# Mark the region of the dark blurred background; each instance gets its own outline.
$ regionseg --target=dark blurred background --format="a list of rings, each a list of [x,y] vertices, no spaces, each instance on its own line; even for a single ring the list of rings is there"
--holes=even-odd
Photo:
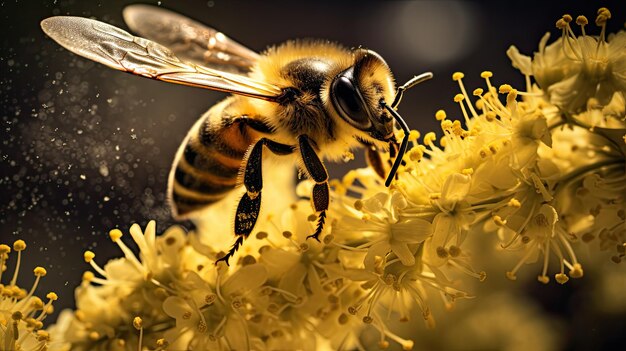
[[[225,95],[221,93],[158,82],[118,72],[69,53],[44,35],[39,26],[40,20],[53,15],[69,15],[90,17],[124,28],[122,8],[137,1],[20,1],[0,1],[2,32],[0,59],[1,74],[0,242],[11,244],[15,239],[25,239],[28,245],[22,265],[21,283],[28,288],[33,267],[40,264],[49,270],[38,290],[41,296],[52,289],[62,297],[56,304],[57,309],[73,306],[73,289],[88,266],[82,259],[82,251],[95,250],[101,264],[120,253],[105,234],[113,227],[128,228],[134,221],[144,225],[150,219],[156,219],[161,230],[172,223],[164,200],[167,177],[175,151],[193,123],[206,110]],[[592,23],[598,6],[608,6],[615,15],[609,23],[610,33],[623,27],[626,4],[622,1],[510,1],[488,2],[452,1],[355,1],[351,2],[315,1],[211,1],[156,1],[144,2],[170,9],[215,27],[241,43],[257,51],[289,39],[306,37],[330,39],[352,47],[361,45],[375,50],[385,58],[400,83],[423,71],[433,71],[435,79],[416,87],[405,95],[400,111],[411,127],[424,132],[438,129],[433,116],[437,109],[444,108],[452,118],[462,115],[452,100],[459,87],[451,79],[452,72],[463,71],[466,75],[465,83],[469,90],[483,85],[479,75],[482,70],[493,70],[495,84],[508,83],[523,89],[523,78],[511,65],[504,51],[513,43],[525,55],[534,52],[542,35],[549,30],[556,39],[560,34],[553,25],[562,14],[587,15]],[[624,322],[599,317],[591,320],[599,325],[572,323],[567,330],[567,348],[586,349],[583,337],[596,338],[601,343],[624,342]],[[539,286],[531,281],[530,291],[549,313],[570,318],[570,297],[586,288],[583,281],[565,286]],[[339,177],[349,168],[364,164],[362,154],[352,164],[329,164],[333,176]],[[595,25],[590,25],[587,32],[599,33]],[[561,305],[556,306],[545,299],[557,299]]]

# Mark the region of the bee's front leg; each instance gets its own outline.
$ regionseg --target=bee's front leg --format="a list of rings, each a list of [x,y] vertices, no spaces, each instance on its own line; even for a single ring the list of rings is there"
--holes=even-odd
[[[262,168],[263,148],[266,147],[274,153],[278,155],[286,155],[290,154],[294,151],[294,147],[276,142],[266,138],[261,138],[255,143],[246,159],[246,163],[243,174],[243,183],[247,191],[240,200],[236,210],[234,227],[237,238],[235,242],[227,254],[217,260],[216,264],[220,261],[224,261],[229,265],[229,258],[232,257],[252,231],[259,215],[261,203],[261,193],[263,185]]]
[[[326,211],[328,210],[330,197],[329,195],[328,174],[326,169],[322,162],[313,148],[310,139],[305,135],[300,135],[298,139],[302,160],[308,174],[316,183],[312,192],[312,199],[314,208],[318,215],[318,222],[315,232],[307,237],[319,241],[319,237],[324,227],[326,216]]]
[[[379,151],[375,146],[370,144],[365,144],[366,152],[366,159],[367,163],[376,173],[380,178],[384,180],[386,176],[386,172],[383,160]]]
[[[386,165],[381,156],[381,152],[378,147],[370,143],[362,141],[363,146],[365,147],[366,153],[366,159],[367,163],[376,173],[382,180],[385,180],[388,172],[393,163],[393,160],[396,156],[398,152],[400,144],[394,138],[389,144],[389,157],[387,160]],[[403,161],[402,165],[405,165],[405,162]]]

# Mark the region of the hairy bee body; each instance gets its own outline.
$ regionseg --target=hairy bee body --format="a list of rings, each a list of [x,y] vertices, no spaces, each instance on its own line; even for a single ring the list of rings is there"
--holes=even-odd
[[[239,184],[238,175],[243,174],[248,149],[263,137],[268,137],[277,142],[288,145],[296,145],[298,135],[308,135],[315,144],[316,151],[323,158],[336,159],[360,144],[353,138],[354,130],[348,126],[343,126],[329,114],[320,94],[333,76],[346,69],[352,62],[350,51],[336,44],[323,41],[292,41],[271,49],[259,59],[257,65],[253,67],[250,76],[269,83],[292,88],[299,95],[282,103],[268,102],[243,96],[234,95],[220,102],[207,111],[192,128],[181,145],[174,163],[170,177],[170,201],[177,217],[185,217],[222,199]],[[288,158],[281,158],[285,162],[293,161]]]

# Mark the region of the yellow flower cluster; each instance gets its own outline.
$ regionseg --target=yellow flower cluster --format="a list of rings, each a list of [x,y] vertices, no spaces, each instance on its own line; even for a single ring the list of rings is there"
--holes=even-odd
[[[45,296],[49,300],[45,303],[34,294],[41,278],[48,274],[44,267],[36,267],[33,272],[35,276],[35,280],[32,286],[28,291],[17,285],[22,257],[22,253],[26,248],[26,243],[22,240],[16,240],[13,245],[13,251],[17,252],[17,258],[12,277],[7,284],[0,283],[0,350],[10,351],[23,350],[46,350],[50,339],[49,333],[43,329],[43,321],[47,315],[53,312],[52,304],[58,297],[53,291]],[[0,244],[0,282],[2,281],[3,274],[7,269],[7,262],[12,248],[5,244]]]
[[[508,52],[514,64],[526,76],[527,86],[522,91],[505,84],[495,86],[492,72],[483,72],[484,86],[467,93],[461,72],[452,75],[461,92],[455,97],[462,119],[450,119],[444,110],[434,116],[441,124],[441,134],[410,132],[410,148],[390,189],[371,168],[351,171],[341,180],[333,180],[329,223],[319,244],[305,239],[315,228],[315,215],[306,200],[283,205],[275,203],[267,215],[259,219],[254,236],[234,260],[232,267],[213,264],[222,253],[214,249],[215,238],[230,234],[230,229],[218,223],[188,233],[176,226],[157,237],[154,221],[143,230],[135,224],[128,231],[141,252],[136,256],[123,242],[123,232],[114,228],[108,235],[125,255],[100,267],[93,252],[86,252],[84,258],[91,266],[77,292],[77,310],[64,312],[49,332],[59,340],[52,349],[64,350],[203,349],[360,349],[363,330],[377,331],[375,344],[384,349],[396,341],[405,351],[414,347],[414,341],[400,336],[393,321],[408,321],[417,313],[431,329],[435,324],[433,313],[435,304],[451,309],[457,300],[473,296],[463,278],[484,282],[490,270],[516,281],[524,264],[538,263],[537,281],[565,283],[570,279],[583,277],[583,266],[577,253],[581,245],[598,243],[598,249],[613,249],[612,261],[620,262],[626,253],[626,184],[624,102],[626,56],[624,31],[605,37],[605,24],[611,13],[600,8],[596,22],[602,29],[599,37],[585,34],[586,17],[576,18],[583,34],[576,37],[570,25],[573,17],[566,15],[556,23],[564,35],[550,46],[546,35],[532,60],[512,47]],[[508,262],[508,256],[516,256],[509,268],[477,266],[472,250],[496,241],[495,262]],[[299,194],[310,194],[311,183],[305,181],[298,186]]]

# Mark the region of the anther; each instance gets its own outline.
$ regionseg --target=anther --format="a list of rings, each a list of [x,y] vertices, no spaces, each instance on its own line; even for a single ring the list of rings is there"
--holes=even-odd
[[[452,129],[453,125],[452,121],[448,120],[449,119],[445,119],[441,121],[441,126],[442,130],[447,131]]]
[[[34,296],[32,298],[31,307],[36,310],[41,310],[44,308],[44,304],[42,300],[38,297]]]
[[[609,19],[611,18],[611,13],[609,9],[605,7],[602,7],[598,9],[597,13],[598,15],[602,15]]]
[[[462,94],[456,94],[454,98],[454,101],[458,103],[464,100],[464,95]]]
[[[247,255],[241,259],[241,265],[244,266],[250,265],[256,263],[256,259],[253,257],[255,256]]]
[[[46,298],[47,298],[52,301],[56,301],[58,299],[58,295],[57,294],[53,292],[49,292],[46,296]]]
[[[497,116],[495,112],[491,111],[487,111],[489,112],[486,112],[485,117],[488,122],[491,122],[495,120]]]
[[[569,279],[569,278],[566,274],[562,273],[557,273],[555,276],[555,280],[560,284],[565,284]]]
[[[95,277],[94,273],[90,271],[86,271],[83,273],[82,280],[86,282],[91,282]]]
[[[495,155],[495,153],[496,155],[498,151],[497,144],[495,142],[488,144],[488,147],[491,153]]]
[[[349,316],[344,313],[341,313],[338,318],[338,323],[342,325],[345,325],[349,320]]]
[[[513,89],[511,85],[507,84],[502,84],[501,86],[500,84],[499,90],[498,88],[499,93],[503,94],[508,93]]]
[[[143,322],[141,318],[137,316],[138,317],[134,317],[133,321],[133,325],[135,329],[140,330],[142,327]]]
[[[411,161],[418,162],[423,158],[423,152],[422,150],[418,148],[414,148],[409,151],[408,156]]]
[[[433,132],[429,132],[424,136],[423,141],[425,145],[432,145],[436,139],[436,134]]]
[[[361,211],[363,208],[363,204],[362,200],[356,200],[354,203],[354,208],[359,211]]]
[[[84,254],[84,259],[86,263],[90,263],[93,259],[95,257],[95,253],[91,251],[85,251]]]
[[[44,330],[37,330],[36,335],[38,341],[50,341],[50,336],[48,332]]]
[[[210,293],[205,296],[204,301],[206,305],[212,305],[215,301],[217,297],[217,295],[213,293]]]
[[[480,76],[485,79],[486,78],[491,78],[493,75],[494,74],[490,71],[484,71],[482,72],[481,72]]]
[[[452,245],[451,245],[448,250],[449,253],[451,257],[457,257],[461,254],[461,250],[458,246]]]
[[[16,240],[13,245],[13,250],[16,251],[21,251],[25,250],[26,246],[26,243],[22,240]]]
[[[514,198],[511,198],[507,204],[510,207],[516,208],[520,208],[521,206],[521,205],[520,201]]]
[[[460,80],[464,78],[464,73],[460,72],[455,72],[454,74],[453,72],[452,78],[455,82],[456,81]]]
[[[115,242],[120,239],[123,235],[122,231],[118,229],[113,229],[109,232],[109,236],[112,241]]]
[[[587,18],[585,16],[581,15],[576,18],[576,23],[581,26],[587,25],[589,23]]]
[[[481,148],[481,150],[479,150],[479,156],[484,159],[488,157],[489,153],[488,155],[487,149],[486,151],[485,148]]]
[[[14,321],[18,321],[22,319],[23,317],[23,315],[21,311],[14,311],[11,316]]]
[[[485,104],[483,100],[481,99],[477,100],[476,99],[475,105],[478,110],[483,110],[485,106]]]
[[[39,266],[35,268],[34,271],[35,276],[40,277],[42,277],[46,275],[47,273],[46,269],[42,267]]]
[[[602,26],[605,25],[609,18],[605,14],[601,14],[597,16],[595,20],[595,24],[598,26]]]
[[[447,117],[445,111],[443,110],[438,110],[435,114],[435,116],[436,120],[440,120],[440,121],[446,118]]]
[[[582,266],[578,263],[574,263],[576,264],[573,264],[572,268],[569,273],[569,276],[572,278],[579,278],[583,277],[583,270]]]
[[[416,130],[411,130],[409,134],[409,141],[414,142],[421,137],[420,132]]]
[[[589,232],[582,235],[582,241],[586,243],[588,243],[592,241],[595,237],[592,233]]]

